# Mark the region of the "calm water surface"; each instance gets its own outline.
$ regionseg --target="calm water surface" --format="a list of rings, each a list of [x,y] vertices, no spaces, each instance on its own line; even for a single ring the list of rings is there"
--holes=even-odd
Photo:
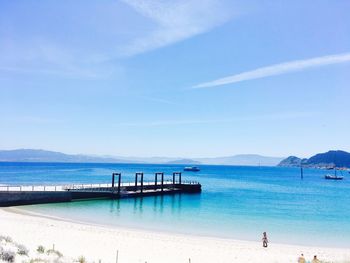
[[[327,181],[323,179],[325,171],[309,169],[304,171],[304,180],[300,180],[300,169],[271,167],[209,166],[202,165],[199,173],[183,172],[183,180],[197,180],[201,182],[203,191],[201,194],[187,194],[117,200],[102,200],[27,206],[21,208],[40,213],[92,223],[114,226],[120,226],[152,230],[250,240],[260,240],[262,231],[267,231],[271,242],[342,247],[350,247],[350,174],[342,181]],[[110,182],[112,172],[122,172],[123,181],[133,181],[135,172],[141,171],[145,172],[145,180],[152,180],[154,172],[163,171],[170,180],[172,171],[182,171],[183,165],[107,164],[8,163],[0,163],[0,184],[22,185],[41,184],[92,183],[105,183]]]

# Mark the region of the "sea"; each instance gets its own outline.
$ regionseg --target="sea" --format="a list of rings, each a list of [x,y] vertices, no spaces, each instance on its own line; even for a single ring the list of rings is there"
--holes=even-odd
[[[106,164],[84,163],[8,163],[0,163],[0,185],[52,185],[104,183],[110,183],[112,172],[122,172],[122,182],[133,182],[135,172],[143,172],[145,180],[153,181],[155,172],[165,172],[165,179],[172,179],[172,172],[181,171],[183,180],[199,181],[202,185],[202,192],[198,194],[186,194],[113,200],[96,200],[23,206],[17,207],[27,211],[76,221],[113,227],[119,227],[161,232],[253,241],[261,241],[262,233],[266,231],[270,242],[302,245],[336,247],[350,247],[350,174],[344,171],[344,180],[340,181],[325,180],[324,176],[328,171],[316,169],[304,169],[304,175],[302,180],[299,168],[207,165],[200,165],[200,172],[183,172],[184,165],[144,164]]]

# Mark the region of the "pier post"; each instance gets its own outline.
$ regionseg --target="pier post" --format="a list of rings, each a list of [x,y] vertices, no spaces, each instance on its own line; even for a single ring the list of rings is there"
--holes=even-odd
[[[181,176],[182,175],[181,172],[174,172],[173,175],[173,185],[175,185],[176,181],[176,177],[177,175],[179,179],[177,180],[179,180],[179,184],[181,184],[181,179],[182,181]]]
[[[115,173],[112,173],[112,188],[114,188],[115,178]]]
[[[161,173],[161,190],[163,193],[164,179],[164,173]]]
[[[158,174],[160,176],[164,173],[158,172],[156,173],[155,174],[155,190],[159,189],[158,188],[157,186],[158,184]]]
[[[118,176],[118,196],[120,194],[121,180],[121,173],[119,173]]]
[[[143,173],[140,173],[141,179],[141,193],[143,193]]]
[[[137,185],[138,177],[138,173],[136,173],[135,176],[135,192],[137,189]]]

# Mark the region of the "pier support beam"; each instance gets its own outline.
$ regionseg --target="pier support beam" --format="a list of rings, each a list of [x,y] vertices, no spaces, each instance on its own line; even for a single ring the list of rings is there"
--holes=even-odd
[[[141,173],[140,176],[141,174],[141,193],[143,193],[143,175],[145,174]]]
[[[138,176],[140,176],[141,182],[141,194],[143,191],[143,173],[141,172],[137,172],[135,175],[135,191],[137,191]]]
[[[121,173],[118,173],[118,196],[120,193],[121,188],[120,190],[121,187]]]
[[[120,194],[121,178],[121,173],[113,173],[112,176],[112,191],[114,191],[115,185],[115,176],[118,176],[118,190],[117,188],[118,194]]]
[[[157,185],[157,179],[158,173],[155,173],[155,188]]]
[[[112,188],[114,188],[115,180],[115,173],[112,173]]]
[[[173,175],[173,185],[175,185],[176,181],[176,176],[178,176],[179,180],[179,184],[181,184],[181,172],[174,172]]]
[[[155,190],[159,189],[158,188],[157,186],[158,184],[158,175],[161,176],[164,174],[160,172],[156,172],[158,173],[155,173]]]
[[[163,193],[164,185],[164,173],[161,173],[161,190]]]

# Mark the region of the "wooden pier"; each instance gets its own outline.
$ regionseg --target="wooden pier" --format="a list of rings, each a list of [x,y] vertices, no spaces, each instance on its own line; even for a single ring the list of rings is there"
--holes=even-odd
[[[59,186],[0,186],[0,206],[9,206],[33,204],[60,202],[68,202],[78,200],[103,199],[108,199],[131,198],[149,196],[164,195],[182,193],[201,193],[201,183],[194,181],[183,181],[181,172],[173,172],[171,180],[165,180],[165,174],[161,172],[154,173],[154,181],[144,181],[144,173],[136,172],[134,182],[122,182],[122,173],[112,173],[112,184],[79,184]]]

